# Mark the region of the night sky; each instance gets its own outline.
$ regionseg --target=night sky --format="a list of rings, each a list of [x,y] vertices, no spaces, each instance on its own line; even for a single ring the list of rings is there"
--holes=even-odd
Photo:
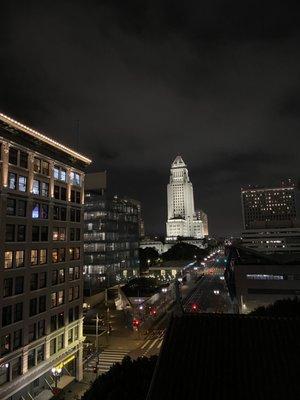
[[[299,15],[289,1],[222,0],[197,1],[193,2],[172,0],[100,1],[10,1],[1,4],[0,43],[0,110],[90,156],[94,161],[90,171],[107,169],[110,192],[133,197],[142,201],[147,233],[164,233],[166,214],[166,186],[168,182],[170,164],[179,153],[188,165],[195,192],[195,205],[208,213],[211,233],[218,235],[239,233],[241,225],[240,186],[250,184],[273,184],[287,177],[298,178],[300,151],[300,40]],[[78,119],[80,135],[76,137]]]

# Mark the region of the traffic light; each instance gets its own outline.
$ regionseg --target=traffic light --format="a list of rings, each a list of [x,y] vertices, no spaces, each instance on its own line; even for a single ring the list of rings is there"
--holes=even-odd
[[[156,316],[157,312],[158,311],[154,308],[151,308],[150,313],[151,316]]]
[[[197,304],[193,303],[192,306],[192,311],[197,311],[198,307]]]
[[[97,373],[97,367],[96,365],[93,369],[93,372],[96,373]]]

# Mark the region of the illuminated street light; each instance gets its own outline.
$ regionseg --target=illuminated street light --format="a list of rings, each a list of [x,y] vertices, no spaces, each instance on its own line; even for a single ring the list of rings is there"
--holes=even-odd
[[[55,388],[57,388],[57,384],[59,379],[62,372],[62,368],[58,367],[53,367],[51,370],[52,374],[54,378],[55,384]]]

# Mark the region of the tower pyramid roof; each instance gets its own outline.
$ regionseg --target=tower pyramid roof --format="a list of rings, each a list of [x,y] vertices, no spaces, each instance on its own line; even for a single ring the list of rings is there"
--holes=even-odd
[[[179,155],[177,155],[172,164],[172,167],[186,167],[186,165],[181,156]]]

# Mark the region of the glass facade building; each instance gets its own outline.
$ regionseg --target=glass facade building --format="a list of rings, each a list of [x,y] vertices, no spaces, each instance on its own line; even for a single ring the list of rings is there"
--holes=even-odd
[[[108,196],[102,188],[97,190],[88,190],[85,195],[84,220],[84,292],[85,296],[90,296],[99,292],[107,288],[128,280],[137,275],[139,270],[139,258],[138,254],[139,242],[139,211],[137,202],[115,196]]]

